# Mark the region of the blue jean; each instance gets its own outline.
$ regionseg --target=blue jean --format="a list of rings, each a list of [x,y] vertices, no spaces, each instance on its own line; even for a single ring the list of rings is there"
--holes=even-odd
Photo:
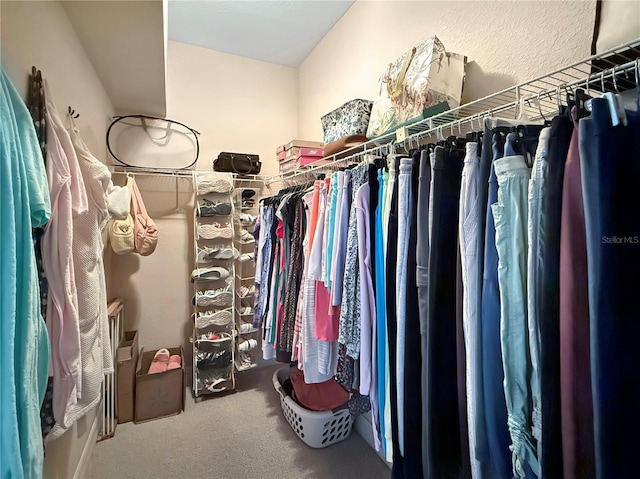
[[[640,423],[638,367],[640,363],[640,348],[637,341],[640,336],[640,295],[637,290],[640,260],[640,216],[637,208],[640,203],[640,113],[627,111],[628,126],[611,126],[606,99],[594,99],[592,105],[592,117],[580,121],[580,146],[587,246],[591,339],[591,371],[595,436],[596,473],[598,478],[637,477],[637,447],[640,442]]]
[[[532,369],[531,380],[533,437],[538,441],[541,441],[542,426],[540,380],[540,317],[542,292],[540,286],[544,266],[542,260],[542,253],[544,245],[542,214],[542,208],[545,190],[545,183],[548,169],[547,158],[550,128],[545,128],[540,133],[538,146],[532,170],[532,175],[529,183],[528,242],[528,277],[527,281],[529,340]],[[537,449],[540,450],[540,442]]]
[[[409,245],[409,230],[412,211],[411,196],[411,180],[412,160],[408,158],[401,159],[398,180],[398,235],[396,269],[396,299],[397,321],[396,352],[396,389],[398,409],[398,428],[399,450],[404,456],[404,389],[405,347],[406,299],[407,275],[407,269],[406,265]]]
[[[478,457],[482,464],[482,470],[487,472],[487,477],[512,478],[509,454],[509,436],[507,424],[508,419],[503,384],[504,376],[503,372],[500,337],[500,307],[498,277],[498,256],[495,241],[495,227],[493,215],[490,206],[497,201],[498,186],[495,171],[492,162],[490,174],[487,204],[484,249],[482,302],[481,313],[481,337],[483,408],[486,441],[478,451]],[[493,134],[493,162],[503,156],[504,140],[499,134]]]
[[[477,181],[479,162],[477,144],[469,142],[466,146],[460,198],[459,229],[463,293],[463,320],[466,361],[466,379],[467,415],[471,476],[475,479],[480,479],[480,471],[479,464],[476,458],[476,425],[475,420],[477,413],[478,377],[477,356],[479,337],[476,278],[478,266],[477,234],[479,219]]]
[[[504,386],[508,415],[508,425],[511,438],[513,474],[523,478],[525,474],[523,464],[528,463],[536,475],[539,476],[539,466],[536,455],[536,449],[531,432],[530,384],[529,378],[532,371],[530,358],[526,295],[527,255],[528,186],[530,171],[523,156],[515,155],[504,157],[495,161],[494,166],[499,187],[498,192],[498,201],[491,206],[496,228],[496,246],[499,258],[498,273],[500,296],[501,324],[501,340],[504,374]],[[507,139],[508,143],[515,140],[515,134],[510,134]]]

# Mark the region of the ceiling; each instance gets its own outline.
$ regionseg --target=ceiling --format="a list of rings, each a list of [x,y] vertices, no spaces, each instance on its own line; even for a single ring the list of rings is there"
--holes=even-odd
[[[169,0],[168,9],[169,31],[169,39],[232,54],[291,67],[298,67],[326,34],[355,1],[353,0],[213,0],[204,1],[182,0]]]
[[[165,38],[163,24],[163,0],[137,1],[104,1],[64,1],[63,6],[111,100],[117,114],[140,113],[164,117],[166,113],[165,74]]]

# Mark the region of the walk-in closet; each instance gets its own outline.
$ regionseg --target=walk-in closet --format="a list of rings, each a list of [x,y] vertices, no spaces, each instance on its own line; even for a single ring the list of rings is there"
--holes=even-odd
[[[8,479],[185,478],[601,479],[636,478],[635,447],[640,441],[640,294],[640,187],[640,0],[497,1],[247,0],[0,1],[0,477]]]

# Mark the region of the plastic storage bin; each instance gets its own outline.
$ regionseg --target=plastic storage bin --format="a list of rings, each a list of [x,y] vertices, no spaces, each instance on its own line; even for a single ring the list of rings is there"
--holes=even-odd
[[[311,411],[304,408],[287,395],[281,383],[288,378],[293,368],[286,366],[274,372],[273,377],[273,384],[280,397],[283,414],[292,428],[303,442],[313,448],[323,448],[344,440],[350,435],[353,424],[353,420],[347,408],[330,411]]]

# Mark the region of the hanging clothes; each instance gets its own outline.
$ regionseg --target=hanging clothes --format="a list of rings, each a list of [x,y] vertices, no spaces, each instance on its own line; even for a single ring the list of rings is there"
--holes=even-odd
[[[279,221],[262,244],[275,244],[269,263],[266,297],[273,297],[264,327],[268,349],[279,343],[281,302],[297,301],[294,351],[307,383],[322,382],[333,377],[350,393],[349,408],[354,415],[370,408],[375,448],[393,463],[392,478],[434,478],[469,477],[473,479],[631,477],[635,468],[632,449],[639,438],[640,413],[635,406],[635,343],[639,335],[640,296],[635,293],[640,255],[634,230],[640,228],[633,211],[640,172],[636,159],[640,154],[640,117],[633,108],[615,121],[606,99],[593,99],[592,112],[577,122],[565,109],[547,126],[492,118],[485,121],[483,134],[444,140],[406,156],[388,155],[385,166],[365,161],[315,183],[304,201],[296,204],[290,189],[263,204],[261,224],[268,224],[270,211]],[[298,292],[290,267],[297,260],[301,274]]]
[[[590,363],[590,348],[589,301],[586,238],[581,175],[581,161],[579,149],[579,126],[572,113],[574,126],[566,162],[563,186],[560,264],[560,364],[563,464],[563,472],[566,479],[595,477],[595,468],[592,389],[590,370],[584,366]]]
[[[51,360],[53,383],[53,391],[52,395],[54,418],[62,427],[69,427],[70,423],[67,414],[82,396],[82,378],[81,351],[77,292],[74,269],[75,260],[72,254],[74,220],[88,211],[88,200],[78,160],[69,135],[59,117],[51,98],[48,87],[45,82],[47,101],[46,115],[48,132],[47,137],[49,155],[47,165],[47,174],[53,212],[42,241],[42,250],[43,262],[49,288],[46,321],[51,343]]]
[[[0,443],[0,476],[16,478],[42,478],[43,453],[40,419],[40,408],[44,398],[47,383],[49,360],[49,343],[41,310],[32,228],[46,225],[52,213],[43,158],[32,120],[28,110],[4,71],[0,72],[0,183],[1,187],[0,210],[0,278],[2,285],[0,296],[0,418],[3,439]]]
[[[72,252],[74,259],[74,272],[77,290],[78,304],[82,375],[82,395],[74,406],[67,411],[67,421],[65,425],[57,423],[47,437],[47,441],[52,441],[64,434],[72,424],[98,404],[102,396],[101,386],[104,375],[113,371],[113,359],[111,354],[107,310],[107,298],[103,258],[104,245],[103,240],[103,232],[110,218],[125,219],[130,211],[130,195],[127,189],[113,185],[108,168],[89,151],[73,121],[69,118],[71,125],[69,133],[79,164],[88,199],[88,208],[86,212],[74,219]]]
[[[584,200],[588,276],[590,331],[591,383],[592,381],[596,478],[631,477],[636,474],[635,445],[640,439],[640,412],[637,406],[639,388],[637,367],[640,356],[637,340],[640,335],[640,296],[637,291],[640,259],[640,218],[635,210],[639,199],[640,167],[640,115],[637,110],[638,92],[632,96],[633,106],[625,109],[626,124],[622,121],[613,127],[607,99],[593,99],[591,117],[580,120],[579,131],[582,191]],[[543,395],[543,415],[545,410]]]

